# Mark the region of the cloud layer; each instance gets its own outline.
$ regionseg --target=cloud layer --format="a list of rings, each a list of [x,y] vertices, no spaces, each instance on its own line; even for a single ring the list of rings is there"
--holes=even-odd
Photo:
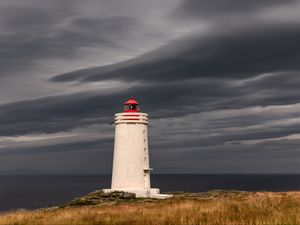
[[[300,6],[299,1],[251,1],[243,2],[231,0],[213,2],[204,0],[166,1],[117,1],[54,1],[50,4],[42,1],[27,0],[25,5],[19,5],[19,0],[3,1],[1,9],[0,63],[1,67],[0,88],[4,90],[0,107],[0,170],[14,169],[24,167],[40,169],[110,171],[113,143],[113,127],[109,126],[114,114],[121,110],[122,104],[132,94],[141,102],[142,110],[150,114],[150,144],[152,165],[160,172],[249,172],[280,172],[291,173],[299,171],[300,152],[296,149],[300,142],[299,85],[300,33],[297,10]],[[61,157],[69,163],[59,160],[55,169],[50,166],[56,157]],[[48,161],[43,166],[39,160]]]

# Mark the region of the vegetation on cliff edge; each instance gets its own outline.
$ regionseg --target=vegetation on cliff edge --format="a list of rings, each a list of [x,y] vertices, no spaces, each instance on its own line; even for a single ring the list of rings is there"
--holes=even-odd
[[[195,225],[199,224],[212,225],[294,225],[300,225],[300,192],[249,192],[227,191],[213,191],[201,193],[176,193],[173,198],[164,200],[144,199],[137,199],[131,194],[119,192],[112,195],[108,195],[100,191],[98,191],[72,201],[64,206],[57,208],[51,208],[28,211],[23,210],[19,211],[8,212],[0,214],[0,225],[112,225],[139,225],[143,224],[148,225],[157,225],[161,224],[176,225]]]

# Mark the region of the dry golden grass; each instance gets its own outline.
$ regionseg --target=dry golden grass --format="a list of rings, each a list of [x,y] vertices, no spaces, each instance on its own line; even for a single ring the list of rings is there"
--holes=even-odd
[[[175,225],[195,225],[199,224],[212,225],[294,225],[300,225],[300,192],[273,193],[263,192],[258,193],[244,192],[210,192],[203,194],[177,194],[174,198],[165,200],[128,202],[92,206],[70,207],[51,209],[44,209],[29,211],[21,211],[9,212],[0,214],[0,225],[103,225],[158,225],[162,224]]]

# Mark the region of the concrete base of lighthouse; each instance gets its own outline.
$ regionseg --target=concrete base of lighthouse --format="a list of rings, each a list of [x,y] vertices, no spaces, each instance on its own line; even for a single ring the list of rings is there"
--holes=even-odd
[[[121,191],[130,193],[134,193],[135,194],[137,198],[150,198],[161,199],[165,199],[173,197],[173,195],[167,194],[160,194],[160,190],[158,188],[142,189],[134,189],[126,188],[122,188],[120,189],[103,189],[104,194],[105,193],[109,193],[117,191]]]

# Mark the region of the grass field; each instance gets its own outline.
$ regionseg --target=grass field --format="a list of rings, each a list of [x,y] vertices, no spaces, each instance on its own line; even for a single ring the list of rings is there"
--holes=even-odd
[[[213,191],[202,193],[176,193],[173,198],[164,200],[136,199],[130,197],[121,199],[115,199],[111,197],[104,199],[96,193],[75,200],[63,207],[57,208],[52,208],[29,211],[15,211],[0,214],[0,225],[75,225],[122,225],[158,225],[162,224],[175,225],[195,225],[199,224],[216,225],[300,225],[300,192],[282,192],[278,193],[270,192],[247,192],[225,191]]]

